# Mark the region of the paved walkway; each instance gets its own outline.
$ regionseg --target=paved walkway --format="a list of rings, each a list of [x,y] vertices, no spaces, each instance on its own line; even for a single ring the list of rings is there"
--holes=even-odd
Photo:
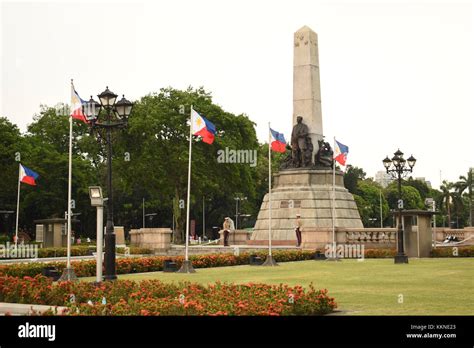
[[[42,305],[27,304],[7,303],[0,302],[0,315],[28,315],[41,313],[45,312],[50,309],[54,312],[56,308],[58,314],[60,314],[62,310],[66,309],[67,307],[54,306]]]

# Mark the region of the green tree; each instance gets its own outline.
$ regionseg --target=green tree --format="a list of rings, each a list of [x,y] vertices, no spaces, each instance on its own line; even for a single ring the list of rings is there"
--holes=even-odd
[[[453,192],[452,192],[455,188],[455,184],[451,182],[444,180],[441,186],[440,187],[442,194],[441,192],[440,201],[440,206],[444,207],[447,214],[448,220],[448,227],[451,227],[451,208],[453,200]]]
[[[467,189],[467,205],[469,212],[469,226],[474,226],[474,221],[473,223],[474,218],[473,203],[473,188],[474,184],[473,177],[473,172],[471,169],[466,176],[460,176],[458,181],[455,185],[457,192],[461,197]]]
[[[404,210],[415,209],[424,209],[425,207],[424,201],[421,196],[417,189],[411,186],[402,186],[402,199],[404,203]],[[386,196],[388,203],[389,207],[394,210],[398,210],[398,203],[399,195],[396,181],[389,185],[386,189]]]
[[[18,175],[19,165],[17,160],[21,159],[21,155],[23,151],[24,146],[20,131],[17,126],[13,124],[6,118],[0,116],[0,164],[2,172],[2,180],[0,180],[0,210],[11,211],[16,212]],[[15,214],[0,215],[0,233],[7,233],[12,234],[14,228]]]
[[[429,197],[430,193],[430,189],[424,180],[414,179],[411,176],[409,179],[403,182],[403,185],[407,186],[411,186],[415,188],[419,193],[423,201],[425,201],[425,199]]]
[[[69,117],[56,112],[65,108],[49,108],[43,106],[41,112],[34,117],[33,123],[28,126],[27,133],[23,136],[24,148],[22,155],[22,161],[40,174],[36,187],[22,187],[22,200],[20,216],[21,224],[29,227],[30,231],[35,219],[54,217],[64,217],[64,213],[67,209],[68,165],[69,144]],[[76,236],[83,235],[95,236],[95,214],[89,200],[88,186],[99,183],[90,161],[80,154],[79,141],[88,130],[86,125],[77,121],[73,121],[73,164],[72,198],[76,204],[73,213],[81,213],[79,217],[81,224],[72,228],[76,231]]]
[[[228,148],[238,150],[258,150],[258,145],[254,125],[245,115],[233,115],[212,102],[211,94],[201,88],[182,91],[171,88],[165,88],[156,93],[145,96],[136,103],[129,121],[129,126],[123,135],[118,137],[114,152],[116,156],[114,160],[114,183],[116,203],[120,208],[125,202],[137,207],[141,205],[142,197],[147,196],[150,203],[146,207],[157,211],[162,224],[171,225],[172,215],[174,209],[176,233],[174,237],[176,241],[182,241],[185,228],[186,211],[177,214],[176,202],[186,202],[187,178],[188,167],[189,123],[190,106],[216,125],[217,133],[214,143],[210,145],[199,141],[193,141],[191,199],[191,218],[199,222],[202,215],[202,196],[210,200],[206,207],[207,221],[212,224],[220,223],[223,217],[234,211],[234,196],[239,193],[255,204],[256,193],[255,186],[256,168],[244,163],[219,163],[218,158],[218,151]],[[128,154],[130,161],[125,160],[124,154]]]
[[[348,165],[345,173],[344,174],[344,185],[349,191],[349,192],[354,194],[357,193],[357,185],[360,180],[364,180],[366,176],[366,173],[361,168],[354,166]]]
[[[382,193],[382,187],[371,179],[367,179],[358,182],[355,197],[357,196],[356,203],[358,206],[362,221],[365,226],[370,227],[380,226],[380,209],[382,206],[382,222],[386,220],[389,214],[389,209],[387,201]]]

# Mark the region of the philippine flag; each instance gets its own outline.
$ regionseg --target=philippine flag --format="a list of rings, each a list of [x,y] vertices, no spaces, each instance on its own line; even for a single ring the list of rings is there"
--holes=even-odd
[[[83,104],[87,103],[84,100],[83,101],[75,90],[73,84],[71,84],[71,114],[70,116],[83,122],[87,124],[88,122],[86,117],[84,113],[83,112]]]
[[[348,146],[342,144],[335,140],[335,144],[334,159],[342,165],[345,166],[349,150]]]
[[[208,144],[212,144],[214,140],[216,131],[215,125],[200,115],[193,108],[191,111],[191,116],[192,134],[195,135],[201,136],[203,141]]]
[[[40,176],[37,173],[30,169],[20,164],[20,169],[19,178],[20,182],[30,185],[35,186],[36,184],[35,180]]]
[[[286,150],[286,141],[283,134],[276,131],[270,128],[271,140],[271,149],[276,152],[279,152],[284,153]]]

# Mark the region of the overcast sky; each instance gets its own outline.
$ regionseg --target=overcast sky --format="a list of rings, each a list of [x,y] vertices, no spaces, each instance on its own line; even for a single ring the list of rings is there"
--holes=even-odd
[[[471,1],[302,1],[298,0],[278,1],[248,0],[140,1],[126,2],[96,1],[26,2],[1,0],[1,72],[0,115],[6,116],[24,131],[41,104],[53,105],[70,101],[70,79],[74,78],[76,88],[83,99],[101,92],[107,84],[112,91],[133,100],[166,86],[181,88],[203,86],[213,94],[215,102],[231,113],[246,113],[256,124],[260,141],[267,141],[267,122],[272,121],[272,127],[289,137],[292,125],[292,83],[293,33],[306,24],[318,33],[324,135],[330,140],[334,136],[350,148],[349,163],[364,168],[370,177],[383,168],[381,160],[400,148],[408,156],[413,154],[418,160],[413,176],[427,178],[437,188],[440,178],[454,180],[474,165],[473,144],[473,7]]]

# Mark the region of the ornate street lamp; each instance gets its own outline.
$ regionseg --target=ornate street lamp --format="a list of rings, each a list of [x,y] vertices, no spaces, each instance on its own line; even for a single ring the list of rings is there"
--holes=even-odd
[[[411,155],[406,161],[403,157],[403,153],[398,149],[394,154],[394,156],[391,160],[388,156],[382,161],[387,173],[391,175],[393,178],[398,180],[398,194],[399,198],[398,203],[398,243],[397,254],[394,260],[396,264],[401,263],[408,263],[408,258],[404,251],[404,233],[402,225],[402,213],[403,205],[401,185],[402,178],[407,174],[412,172],[414,167],[416,163],[416,159]]]
[[[104,141],[107,148],[107,191],[108,195],[107,206],[107,217],[105,239],[105,269],[104,280],[117,280],[115,262],[115,238],[113,218],[113,209],[114,203],[113,199],[112,178],[112,145],[111,134],[113,129],[126,127],[134,104],[129,101],[123,96],[121,100],[116,103],[117,95],[106,88],[107,89],[98,95],[100,103],[96,102],[91,96],[90,100],[83,106],[83,110],[90,125],[92,132],[96,132],[99,140]]]

